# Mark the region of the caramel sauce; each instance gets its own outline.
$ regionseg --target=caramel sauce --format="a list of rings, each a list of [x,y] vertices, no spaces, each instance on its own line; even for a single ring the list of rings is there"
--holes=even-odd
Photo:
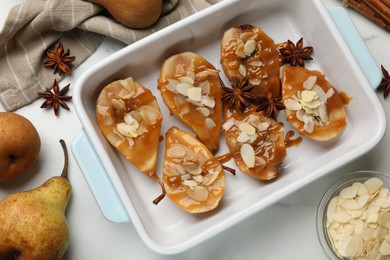
[[[289,147],[297,146],[301,144],[303,139],[301,136],[296,137],[298,138],[293,139],[295,132],[292,130],[291,130],[287,132],[285,137],[284,140],[286,148],[291,148]]]
[[[253,90],[254,94],[265,95],[271,92],[275,96],[280,96],[279,65],[279,54],[272,39],[261,30],[261,28],[253,27],[243,29],[239,27],[232,28],[231,38],[226,41],[223,39],[224,46],[222,46],[221,59],[221,63],[228,78],[241,75],[239,72],[240,65],[245,66],[249,80],[254,79],[262,80],[258,87]],[[261,52],[258,52],[258,46],[253,55],[242,58],[236,55],[237,41],[240,37],[240,34],[246,32],[252,32],[256,33],[254,40],[261,45]],[[249,64],[252,62],[257,62],[262,61],[263,66],[253,66]]]
[[[341,97],[342,102],[344,105],[348,105],[352,99],[353,98],[349,96],[346,92],[342,91],[339,93],[340,99]]]
[[[124,116],[129,112],[143,105],[147,105],[159,110],[156,100],[151,91],[137,83],[135,83],[136,87],[136,93],[133,97],[124,99],[119,96],[119,94],[123,87],[120,82],[114,82],[104,88],[99,97],[97,102],[97,106],[107,106],[108,108],[107,112],[112,122],[111,124],[107,124],[102,114],[96,111],[97,121],[102,132],[106,137],[112,135],[115,128],[118,123],[124,122]],[[134,143],[132,146],[126,139],[118,145],[111,143],[112,145],[116,147],[125,158],[136,166],[139,170],[152,179],[157,179],[156,172],[157,151],[160,135],[160,129],[162,120],[162,116],[151,125],[146,125],[145,131],[140,135],[132,139]],[[125,108],[118,111],[119,110],[114,109],[111,103],[111,99],[122,99],[125,103]]]
[[[230,161],[232,157],[231,153],[228,153],[221,155],[215,158],[219,161],[220,164],[223,164],[229,161],[229,159]]]
[[[175,164],[181,165],[188,160],[184,158],[174,158],[168,157],[166,152],[164,159],[164,168],[163,181],[165,184],[167,195],[176,205],[183,209],[192,213],[204,212],[216,207],[225,190],[225,176],[222,167],[216,178],[216,180],[207,186],[200,185],[209,190],[207,200],[203,201],[196,201],[188,195],[188,191],[190,188],[182,183],[181,175],[173,176],[168,176],[165,172],[166,167],[173,169]],[[194,162],[202,167],[202,176],[207,176],[209,168],[219,165],[218,160],[205,147],[205,146],[192,136],[184,131],[176,127],[171,127],[166,134],[166,149],[169,149],[172,145],[179,144],[185,146],[197,156],[190,162]]]
[[[343,103],[340,96],[337,91],[325,78],[324,74],[318,71],[312,71],[299,67],[285,66],[283,70],[282,80],[283,84],[283,100],[285,101],[292,98],[295,94],[296,97],[299,90],[301,92],[304,90],[303,83],[308,77],[313,75],[317,76],[316,84],[320,86],[325,92],[332,88],[334,89],[334,93],[326,102],[327,105],[328,121],[322,125],[315,125],[313,130],[311,133],[307,132],[303,129],[304,125],[296,116],[296,111],[285,110],[287,119],[294,127],[297,130],[302,134],[313,139],[321,141],[328,140],[338,135],[344,128],[346,124],[344,104]]]
[[[266,180],[274,178],[281,163],[283,162],[286,155],[285,145],[283,139],[283,126],[275,121],[267,118],[263,112],[257,112],[253,109],[248,109],[243,114],[233,113],[230,109],[224,108],[226,121],[233,117],[235,119],[237,126],[243,122],[247,122],[250,115],[258,117],[260,122],[264,122],[268,120],[271,120],[271,124],[267,130],[260,132],[262,133],[257,132],[258,136],[256,140],[251,144],[255,152],[255,156],[260,157],[265,160],[265,165],[257,165],[253,168],[248,168],[241,157],[240,151],[241,145],[236,141],[239,134],[238,128],[234,126],[232,128],[225,132],[225,138],[231,154],[240,170],[245,173],[253,176],[259,179]],[[271,143],[265,147],[264,142]]]
[[[163,69],[158,82],[158,89],[160,89],[163,99],[172,114],[173,114],[184,122],[189,127],[196,132],[198,138],[210,151],[215,152],[218,150],[220,140],[219,135],[221,127],[222,101],[222,89],[219,77],[208,76],[206,80],[210,82],[210,92],[205,95],[213,97],[215,101],[215,106],[211,109],[211,113],[207,118],[212,119],[216,126],[212,128],[208,128],[206,124],[206,117],[199,111],[195,109],[198,107],[187,101],[179,105],[176,105],[175,98],[176,93],[174,93],[166,88],[170,79],[176,80],[184,75],[176,72],[176,66],[180,64],[186,69],[191,67],[192,71],[196,74],[207,69],[215,70],[215,67],[202,57],[192,53],[184,53],[173,57],[169,64],[165,66],[174,66],[174,68],[167,68]],[[188,113],[182,113],[183,109],[184,108],[188,109]]]

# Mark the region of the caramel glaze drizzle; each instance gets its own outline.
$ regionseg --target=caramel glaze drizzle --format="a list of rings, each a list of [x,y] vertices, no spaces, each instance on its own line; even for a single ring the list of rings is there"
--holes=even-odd
[[[293,139],[293,137],[295,134],[296,133],[292,130],[290,130],[286,133],[285,140],[285,144],[286,148],[289,148],[293,146],[297,146],[301,144],[303,139],[301,136],[296,137],[298,138]]]
[[[219,161],[219,162],[224,170],[229,172],[234,175],[236,174],[236,173],[235,169],[229,167],[224,165],[223,164],[229,161],[232,157],[231,153],[227,153],[222,155],[221,155],[215,158]]]

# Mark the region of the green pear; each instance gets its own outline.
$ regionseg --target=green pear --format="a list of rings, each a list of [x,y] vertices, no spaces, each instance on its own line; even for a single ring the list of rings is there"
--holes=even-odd
[[[27,191],[15,193],[6,197],[0,201],[0,260],[53,260],[60,259],[64,254],[68,246],[69,240],[69,231],[65,213],[71,192],[71,186],[67,176],[67,172],[68,156],[65,142],[60,140],[64,153],[65,161],[63,170],[61,176],[51,178],[37,188]]]

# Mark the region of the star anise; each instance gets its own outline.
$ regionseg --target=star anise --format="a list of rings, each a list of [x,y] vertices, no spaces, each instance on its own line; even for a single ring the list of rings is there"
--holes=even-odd
[[[72,97],[65,94],[68,92],[70,84],[67,85],[60,90],[58,84],[56,80],[54,80],[53,88],[53,92],[47,88],[46,92],[38,93],[38,96],[46,99],[40,108],[44,108],[53,107],[55,115],[58,116],[59,108],[62,107],[65,109],[70,110],[68,106],[65,102],[72,99]]]
[[[59,75],[62,75],[62,73],[69,75],[71,74],[71,69],[68,64],[72,62],[76,59],[75,58],[74,56],[70,56],[70,52],[68,48],[66,52],[64,52],[63,44],[59,41],[55,51],[49,49],[45,52],[49,58],[50,59],[45,62],[42,64],[46,67],[54,67],[54,73],[59,72]]]
[[[382,80],[378,88],[379,91],[384,91],[383,96],[384,94],[384,98],[386,98],[390,92],[390,77],[389,72],[385,69],[383,65],[381,65],[381,68],[383,76]]]
[[[285,107],[282,102],[282,98],[281,96],[277,97],[273,97],[271,92],[270,92],[265,96],[261,96],[257,97],[257,101],[258,105],[256,109],[256,111],[264,111],[267,117],[271,117],[277,122],[278,110],[282,110],[286,108]]]
[[[255,101],[255,96],[250,91],[256,86],[250,84],[248,78],[236,77],[232,77],[232,87],[230,88],[223,86],[223,90],[224,92],[222,98],[223,101],[226,102],[229,108],[234,108],[237,112],[242,113],[245,108],[249,106],[250,101]]]
[[[303,47],[303,38],[302,38],[295,44],[289,40],[288,41],[285,47],[279,49],[279,50],[283,57],[282,62],[285,63],[290,63],[291,66],[299,66],[303,67],[305,66],[304,61],[306,60],[310,60],[314,59],[309,55],[312,53],[313,49],[311,46]]]

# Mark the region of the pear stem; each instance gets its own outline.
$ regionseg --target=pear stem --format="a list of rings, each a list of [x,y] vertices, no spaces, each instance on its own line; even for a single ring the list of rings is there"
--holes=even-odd
[[[64,166],[62,172],[61,177],[66,178],[68,177],[68,154],[66,144],[64,140],[60,139],[60,142],[63,149],[64,155]]]

